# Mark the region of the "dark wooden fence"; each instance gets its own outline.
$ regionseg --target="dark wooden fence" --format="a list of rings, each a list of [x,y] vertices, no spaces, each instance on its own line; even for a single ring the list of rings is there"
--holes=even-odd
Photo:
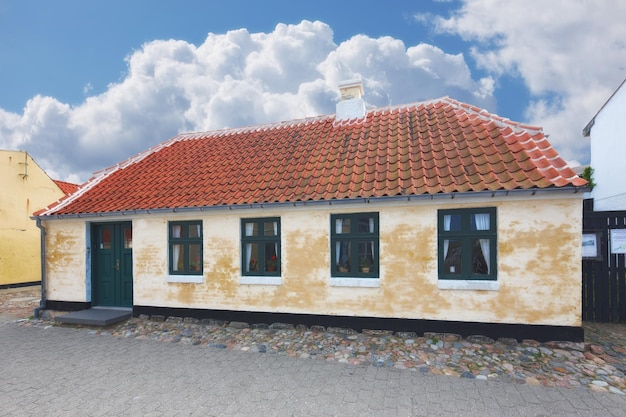
[[[603,322],[626,323],[626,277],[625,254],[619,253],[612,253],[611,242],[611,234],[613,233],[614,241],[626,228],[626,211],[594,212],[592,200],[585,200],[583,216],[583,245],[593,246],[590,238],[595,236],[597,257],[583,257],[582,266],[583,275],[582,279],[583,289],[583,320],[588,321]],[[583,246],[583,255],[585,255],[585,246]]]

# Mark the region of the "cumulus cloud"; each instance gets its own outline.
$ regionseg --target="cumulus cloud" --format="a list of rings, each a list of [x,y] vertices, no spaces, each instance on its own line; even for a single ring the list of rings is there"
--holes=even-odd
[[[281,121],[335,112],[339,82],[357,77],[363,78],[366,92],[365,99],[372,106],[407,103],[446,95],[487,108],[495,106],[493,78],[474,79],[462,54],[452,55],[429,44],[408,45],[391,37],[372,38],[359,34],[337,45],[334,41],[332,28],[322,22],[303,21],[295,25],[278,24],[271,33],[251,33],[244,29],[230,31],[224,34],[209,33],[204,42],[197,46],[183,40],[159,40],[146,43],[127,57],[127,73],[119,82],[111,83],[102,94],[87,97],[81,104],[72,107],[53,98],[37,96],[28,101],[21,115],[0,110],[0,148],[27,149],[52,177],[76,182],[88,179],[92,172],[112,165],[184,131],[200,131]]]
[[[540,0],[497,2],[490,0],[465,1],[461,8],[448,17],[436,17],[431,20],[439,31],[455,34],[474,44],[471,54],[481,68],[492,74],[494,78],[506,74],[522,78],[532,97],[526,111],[527,122],[543,126],[552,143],[565,158],[589,161],[589,144],[581,135],[582,129],[619,85],[626,75],[626,26],[622,23],[626,12],[626,3],[609,0],[587,1],[572,1],[564,0],[547,2]],[[429,20],[420,15],[415,18],[422,22]]]

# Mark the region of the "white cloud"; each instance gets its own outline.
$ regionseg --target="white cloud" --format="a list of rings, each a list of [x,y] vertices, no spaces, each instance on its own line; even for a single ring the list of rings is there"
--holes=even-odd
[[[326,23],[304,21],[296,25],[278,24],[272,33],[250,33],[243,28],[222,34],[209,34],[204,42],[197,46],[182,40],[153,41],[147,43],[127,57],[128,72],[123,79],[109,85],[104,93],[88,97],[79,105],[72,107],[53,98],[36,96],[28,102],[22,115],[0,110],[0,148],[16,148],[28,150],[43,168],[54,177],[71,181],[86,180],[91,173],[121,161],[182,131],[197,131],[251,125],[333,113],[338,96],[337,83],[359,76],[364,80],[367,103],[376,106],[405,103],[447,95],[487,108],[494,107],[493,78],[474,80],[463,55],[451,55],[432,45],[422,44],[406,47],[402,41],[389,37],[374,39],[364,35],[357,35],[338,45],[334,43],[332,30]]]
[[[526,110],[527,122],[543,126],[552,143],[565,158],[589,160],[589,143],[581,134],[582,129],[626,76],[626,25],[622,24],[626,12],[626,3],[611,0],[581,1],[560,0],[547,2],[540,0],[496,2],[492,0],[467,1],[449,18],[438,18],[434,20],[436,27],[441,31],[460,35],[466,41],[476,43],[472,49],[472,55],[478,65],[496,77],[505,74],[521,77],[531,93],[532,99]],[[424,16],[417,16],[418,21],[425,21]]]

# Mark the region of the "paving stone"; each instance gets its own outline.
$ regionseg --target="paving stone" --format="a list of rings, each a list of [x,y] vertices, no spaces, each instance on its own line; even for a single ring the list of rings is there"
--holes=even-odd
[[[626,325],[605,325],[585,322],[585,344],[558,341],[542,343],[530,339],[520,342],[504,339],[496,341],[477,334],[462,340],[458,335],[434,332],[422,335],[411,332],[391,332],[372,329],[359,333],[351,329],[317,326],[309,327],[278,323],[270,325],[227,322],[216,320],[194,320],[153,315],[137,317],[105,329],[75,326],[79,329],[85,328],[91,337],[107,336],[124,339],[161,341],[178,346],[188,345],[213,349],[251,353],[264,353],[269,357],[288,356],[315,361],[334,362],[378,368],[387,368],[439,375],[447,375],[467,380],[488,380],[536,386],[573,388],[584,387],[590,390],[614,394],[626,392]],[[57,311],[48,313],[49,320],[17,320],[13,323],[21,327],[39,327],[43,329],[53,329],[59,326],[52,321]]]

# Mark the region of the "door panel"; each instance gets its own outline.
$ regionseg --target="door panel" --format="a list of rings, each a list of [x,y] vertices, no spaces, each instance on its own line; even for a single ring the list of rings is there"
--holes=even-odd
[[[128,223],[120,225],[120,265],[119,269],[120,277],[120,304],[124,306],[132,306],[133,302],[133,275],[132,246],[132,225]]]
[[[132,224],[124,223],[94,224],[92,232],[93,240],[92,291],[92,304],[96,306],[132,306]]]

